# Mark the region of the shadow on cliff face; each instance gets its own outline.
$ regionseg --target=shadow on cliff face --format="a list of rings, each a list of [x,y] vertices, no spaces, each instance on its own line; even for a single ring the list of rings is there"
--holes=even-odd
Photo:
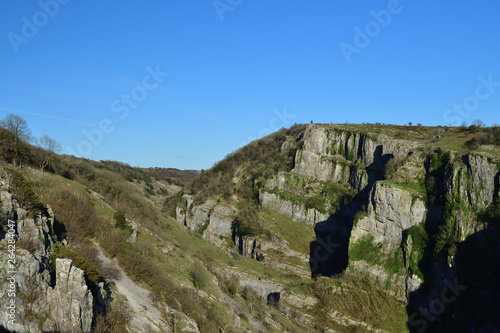
[[[485,229],[470,236],[464,241],[458,244],[455,259],[450,262],[453,269],[448,269],[447,257],[445,253],[439,254],[433,261],[433,277],[429,284],[428,288],[421,288],[410,295],[410,303],[407,307],[409,331],[413,333],[432,332],[500,332],[500,229],[497,221]]]
[[[382,146],[377,146],[374,153],[374,162],[365,169],[368,175],[367,186],[354,197],[350,203],[338,210],[325,221],[319,222],[315,225],[315,230],[316,240],[310,243],[310,251],[309,264],[312,277],[320,276],[332,276],[343,272],[347,267],[349,261],[348,254],[349,243],[355,215],[359,212],[366,209],[370,191],[376,181],[384,179],[384,172],[387,162],[394,157],[392,154],[383,154],[383,150]],[[363,153],[358,150],[358,158]]]
[[[346,269],[348,262],[348,248],[350,233],[352,226],[352,220],[347,217],[343,218],[343,213],[339,211],[327,220],[316,224],[315,228],[316,240],[310,243],[310,255],[309,262],[311,273],[313,278],[319,275],[326,276],[332,276],[341,273]]]

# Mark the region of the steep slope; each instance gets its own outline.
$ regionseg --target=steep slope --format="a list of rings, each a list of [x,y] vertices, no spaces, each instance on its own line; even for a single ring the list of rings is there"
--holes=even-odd
[[[494,142],[499,133],[495,129],[455,128],[395,127],[365,125],[331,125],[313,124],[282,131],[242,149],[220,162],[203,177],[193,182],[190,193],[184,194],[175,211],[177,220],[191,230],[202,234],[203,238],[231,253],[236,251],[242,255],[256,259],[266,266],[287,268],[299,276],[333,276],[341,273],[357,271],[367,275],[371,284],[408,305],[409,330],[416,331],[423,327],[422,320],[415,326],[415,318],[422,319],[418,308],[427,308],[451,282],[458,284],[463,276],[473,279],[469,272],[471,261],[456,259],[467,257],[466,248],[478,247],[489,252],[485,259],[490,274],[496,275],[498,239],[495,226],[498,221],[499,150],[497,145],[478,146],[476,152],[469,151],[471,141],[483,136],[483,142]],[[453,319],[462,310],[460,302],[444,305],[430,320],[424,317],[426,327],[457,324]],[[494,327],[495,309],[482,307],[475,315],[486,319],[486,327]],[[294,161],[274,168],[261,168],[261,159],[272,161],[286,160],[290,156]],[[484,324],[471,317],[465,321],[470,329]],[[488,280],[492,289],[484,288],[498,296],[498,287],[491,276]],[[267,144],[270,148],[264,156],[255,153],[259,147]],[[223,177],[227,180],[219,191],[215,187]],[[260,213],[252,215],[247,212],[248,205]],[[308,248],[302,245],[300,239],[310,240]],[[376,319],[373,324],[382,328],[385,324]],[[199,196],[206,190],[210,188],[210,196]],[[352,314],[347,308],[343,315]]]
[[[16,288],[22,318],[15,330],[48,331],[63,327],[74,330],[101,332],[175,331],[192,332],[407,332],[463,330],[488,331],[498,326],[500,248],[497,224],[500,220],[498,201],[500,154],[495,129],[313,124],[292,126],[241,148],[185,184],[193,174],[163,169],[144,170],[109,161],[98,162],[55,155],[44,173],[35,169],[27,145],[23,168],[13,167],[7,158],[2,166],[2,251],[8,255],[9,218],[17,230],[20,264]],[[29,292],[27,278],[40,283],[43,297]]]
[[[0,316],[0,328],[21,332],[70,331],[90,332],[94,315],[93,311],[98,302],[94,302],[94,298],[86,281],[82,270],[72,265],[72,260],[56,258],[53,262],[49,258],[54,252],[54,240],[52,232],[52,223],[54,216],[49,205],[45,212],[31,218],[27,218],[27,212],[21,208],[14,208],[19,205],[9,192],[1,191],[1,225],[7,230],[0,232],[0,247],[3,254],[0,264],[0,269],[2,281],[9,281],[0,285],[0,304],[3,309],[8,309],[6,315]],[[94,292],[99,293],[98,288]]]

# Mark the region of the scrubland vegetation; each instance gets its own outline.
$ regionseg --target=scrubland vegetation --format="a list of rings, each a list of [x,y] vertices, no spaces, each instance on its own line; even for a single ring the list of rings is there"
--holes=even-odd
[[[279,250],[271,249],[257,261],[230,251],[224,251],[202,239],[203,231],[190,233],[175,220],[175,209],[182,199],[183,193],[191,194],[195,205],[210,200],[231,202],[239,210],[232,224],[233,232],[242,236],[260,237],[267,241],[286,242],[290,249],[307,256],[316,237],[314,228],[303,223],[299,224],[282,215],[260,208],[259,193],[266,183],[281,172],[286,172],[286,186],[301,188],[305,194],[296,195],[285,191],[269,190],[284,199],[324,213],[341,210],[355,200],[357,192],[347,183],[306,180],[289,172],[294,168],[296,152],[302,148],[305,125],[296,125],[255,141],[231,154],[208,170],[199,172],[157,168],[135,168],[123,163],[111,161],[94,161],[56,154],[57,143],[40,147],[29,144],[29,130],[23,122],[25,134],[17,136],[5,128],[0,128],[0,156],[2,176],[21,207],[29,211],[30,217],[47,210],[48,203],[55,213],[51,233],[57,241],[51,258],[71,258],[74,265],[82,269],[89,284],[109,281],[116,272],[100,264],[96,254],[96,243],[108,257],[116,260],[132,279],[152,292],[152,297],[173,329],[182,329],[180,316],[167,311],[166,306],[183,313],[195,321],[202,332],[239,332],[228,316],[229,306],[221,301],[214,301],[221,292],[244,307],[238,314],[242,327],[252,329],[249,316],[256,318],[269,332],[322,332],[328,329],[357,332],[365,331],[353,322],[351,326],[343,326],[333,319],[337,312],[356,321],[369,322],[373,327],[393,332],[407,332],[405,307],[386,292],[390,285],[381,286],[364,274],[351,269],[334,277],[311,276],[268,265],[272,260],[294,267],[300,272],[310,268],[299,258],[287,257]],[[407,168],[412,159],[389,159],[385,169],[385,183],[408,190],[414,197],[435,205],[444,203],[444,173],[454,159],[449,151],[466,152],[471,150],[500,152],[500,131],[498,127],[485,128],[477,125],[457,127],[392,126],[343,124],[338,127],[368,134],[382,134],[399,139],[424,141],[430,145],[418,153],[425,161],[426,177],[409,177]],[[349,248],[350,261],[362,261],[382,267],[389,275],[402,274],[404,262],[409,271],[424,280],[429,279],[429,256],[444,253],[454,255],[460,246],[460,237],[447,223],[432,227],[422,224],[406,230],[404,237],[412,240],[413,250],[409,255],[399,248],[386,260],[381,260],[382,246],[374,245],[372,237],[363,238]],[[249,288],[240,285],[238,277],[229,271],[249,274],[256,279],[273,281],[285,286],[284,293],[292,291],[317,303],[309,309],[301,309],[290,303],[266,301]],[[94,323],[95,332],[124,332],[128,315],[123,303],[112,301]],[[500,206],[497,199],[477,216],[480,220],[491,224],[500,222]],[[366,204],[354,216],[354,225],[367,215]],[[184,189],[177,193],[169,193],[164,185],[178,185]],[[134,227],[139,236],[135,242],[129,241]],[[457,203],[449,212],[464,208]],[[34,244],[26,243],[19,246],[29,249]]]

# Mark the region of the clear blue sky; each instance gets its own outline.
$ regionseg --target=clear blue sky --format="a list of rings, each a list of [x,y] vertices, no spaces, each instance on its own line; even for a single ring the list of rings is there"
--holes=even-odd
[[[35,137],[46,133],[63,143],[64,152],[99,160],[112,159],[138,166],[176,167],[183,169],[205,169],[245,143],[271,131],[298,122],[353,123],[370,122],[435,125],[470,123],[479,118],[489,125],[500,122],[500,2],[496,0],[474,1],[457,0],[351,1],[245,0],[197,1],[175,0],[63,0],[21,1],[5,0],[0,3],[0,119],[11,111],[27,119]],[[148,72],[161,71],[157,82]]]

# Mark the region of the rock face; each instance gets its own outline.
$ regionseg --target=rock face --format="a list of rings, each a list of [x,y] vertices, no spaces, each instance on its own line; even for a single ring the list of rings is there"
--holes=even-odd
[[[53,318],[57,318],[56,327],[61,331],[74,331],[76,327],[84,332],[90,332],[92,323],[93,315],[92,311],[93,305],[93,297],[85,281],[83,270],[73,266],[71,259],[56,259],[56,284],[54,288],[49,290],[47,297],[51,306]]]
[[[202,204],[194,206],[191,196],[185,194],[183,198],[185,205],[176,207],[176,217],[178,222],[186,226],[189,230],[202,233],[202,237],[213,244],[223,248],[225,243],[223,239],[232,236],[232,223],[237,213],[236,209],[228,205],[222,205],[213,200],[209,200]]]
[[[238,271],[234,270],[221,270],[218,272],[228,280],[234,281],[236,286],[241,290],[247,288],[254,292],[257,296],[265,299],[271,294],[277,294],[281,293],[284,289],[283,285],[266,280],[257,279],[251,275],[243,272]]]
[[[277,194],[268,192],[261,190],[259,197],[260,203],[261,201],[263,209],[270,209],[275,211],[283,215],[288,217],[297,222],[304,222],[308,224],[313,226],[320,221],[324,221],[328,218],[328,214],[324,214],[313,208],[307,209],[304,204],[295,204],[290,201],[285,199],[281,199]]]
[[[494,198],[498,198],[499,186],[499,172],[496,165],[486,157],[475,154],[467,154],[458,162],[453,163],[446,171],[444,177],[446,201],[449,203],[450,213],[454,217],[456,224],[456,228],[459,233],[462,241],[469,235],[482,228],[477,222],[476,216],[475,212],[483,210],[492,203]]]
[[[403,237],[403,231],[422,222],[425,218],[426,208],[424,202],[408,191],[404,190],[392,185],[381,182],[376,182],[370,194],[368,209],[368,216],[360,220],[353,229],[351,235],[351,243],[356,241],[361,237],[367,234],[373,235],[377,243],[388,242],[395,246],[400,245]]]
[[[15,320],[6,316],[0,316],[0,327],[17,332],[90,332],[93,318],[93,297],[85,281],[83,271],[73,266],[70,259],[56,259],[55,276],[51,276],[49,270],[50,262],[49,257],[53,250],[54,241],[50,234],[50,226],[54,217],[51,209],[47,206],[48,216],[40,214],[32,218],[27,218],[27,212],[22,209],[14,209],[18,204],[9,193],[1,191],[1,223],[4,229],[9,228],[9,223],[15,231],[15,269],[11,265],[6,254],[9,247],[9,238],[4,231],[0,233],[0,246],[3,255],[0,261],[0,279],[5,282],[8,277],[12,278],[9,284],[0,283],[0,307],[4,310],[13,300],[15,304]],[[9,296],[13,289],[15,297]]]
[[[293,169],[273,175],[259,187],[259,201],[263,209],[274,211],[299,223],[304,223],[314,228],[317,239],[333,237],[346,249],[345,257],[339,256],[350,269],[361,270],[387,286],[388,292],[404,301],[409,301],[409,295],[418,290],[423,280],[423,274],[418,267],[425,248],[421,244],[429,241],[430,234],[442,229],[448,232],[447,239],[457,236],[456,242],[461,242],[482,230],[484,226],[477,217],[498,198],[500,185],[499,161],[488,154],[445,152],[423,140],[415,141],[398,139],[381,134],[369,134],[342,129],[334,125],[311,124],[299,138],[304,144],[295,152]],[[222,247],[221,239],[231,234],[231,222],[237,212],[234,208],[221,212],[221,207],[228,207],[222,202],[209,201],[193,207],[191,197],[185,196],[185,204],[177,208],[177,219],[191,230],[204,230],[203,237]],[[365,237],[373,237],[373,248],[381,249],[379,265],[349,258],[351,246]],[[275,248],[258,237],[241,237],[233,234],[233,239],[241,254],[254,258]],[[445,262],[453,262],[453,253],[448,259],[445,254],[441,254],[432,266],[432,273],[435,280],[453,280],[455,276],[453,265]],[[338,189],[340,193],[343,189],[354,194],[340,204],[330,202]],[[386,270],[385,264],[394,257],[398,262],[397,272]],[[281,144],[281,150],[290,151],[291,142],[289,138]],[[283,246],[280,250],[288,256],[293,255],[293,250]],[[392,159],[393,171],[386,175],[386,168]],[[305,205],[306,201],[316,203],[319,199],[321,205]],[[419,232],[424,233],[423,240],[418,238]],[[324,184],[338,184],[328,188]]]
[[[293,171],[312,179],[337,182],[342,181],[346,182],[359,191],[363,190],[368,185],[368,176],[362,168],[351,168],[353,164],[364,165],[379,173],[384,171],[385,163],[389,157],[400,158],[405,158],[409,152],[418,147],[417,143],[389,138],[383,135],[378,135],[376,139],[362,133],[351,132],[320,125],[310,125],[304,135],[304,148],[295,155],[295,167]]]

